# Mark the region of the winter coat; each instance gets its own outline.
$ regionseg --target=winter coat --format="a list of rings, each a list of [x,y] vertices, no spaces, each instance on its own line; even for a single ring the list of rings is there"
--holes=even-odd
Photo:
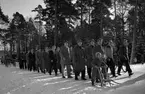
[[[104,51],[107,58],[112,58],[113,60],[113,48],[109,46],[106,46],[104,50],[106,51]]]
[[[40,52],[41,65],[41,67],[44,71],[45,67],[46,69],[44,57],[44,52]]]
[[[49,57],[49,53],[47,52],[43,52],[44,64],[46,68],[48,68],[50,61]]]
[[[68,52],[68,48],[67,48],[64,46],[62,46],[60,50],[61,58],[61,63],[66,65],[67,63],[67,65],[71,64],[71,53]],[[70,51],[71,51],[71,50],[70,49]]]
[[[88,46],[85,50],[86,57],[87,61],[86,64],[90,69],[92,67],[91,63],[93,59],[93,53],[92,55],[93,49],[95,47],[91,46]]]
[[[50,63],[57,63],[56,54],[51,50],[50,49],[49,54]]]
[[[124,59],[124,60],[128,59],[128,54],[127,47],[125,46],[120,46],[119,49],[119,55],[120,59]]]
[[[41,59],[40,53],[42,52],[36,51],[35,55],[36,61],[37,66],[38,65],[41,64],[42,60]]]
[[[43,52],[41,52],[37,51],[36,54],[36,63],[38,66],[39,64],[41,68],[44,69],[45,67],[43,55]]]
[[[36,61],[35,57],[35,53],[33,53],[29,52],[28,57],[29,63],[34,64],[35,64],[35,59]]]
[[[74,56],[73,65],[74,71],[81,71],[85,69],[85,53],[83,48],[78,46],[76,46],[73,51],[74,51]]]
[[[56,52],[56,55],[57,63],[61,64],[60,63],[61,57],[60,56],[60,52]]]
[[[93,59],[93,61],[91,63],[93,67],[98,66],[96,67],[101,67],[102,62],[101,61],[100,59],[97,58]]]

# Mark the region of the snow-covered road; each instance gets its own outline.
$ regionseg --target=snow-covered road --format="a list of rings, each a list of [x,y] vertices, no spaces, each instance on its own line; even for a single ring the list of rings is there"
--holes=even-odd
[[[90,80],[82,81],[83,80],[75,81],[74,78],[70,79],[65,79],[61,78],[61,75],[57,76],[52,75],[51,77],[49,74],[43,74],[35,72],[31,72],[24,70],[20,70],[19,68],[11,67],[7,68],[2,65],[0,65],[0,94],[145,94],[145,65],[132,65],[131,67],[134,73],[135,74],[131,77],[128,77],[127,73],[123,73],[121,76],[114,79],[112,80],[116,81],[111,83],[115,84],[111,87],[107,86],[108,87],[102,87],[97,86],[92,88]]]

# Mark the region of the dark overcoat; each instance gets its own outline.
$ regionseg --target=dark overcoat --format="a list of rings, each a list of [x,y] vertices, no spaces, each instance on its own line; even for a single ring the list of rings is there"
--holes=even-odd
[[[79,71],[83,71],[85,68],[85,53],[83,48],[79,46],[76,46],[73,51],[74,51],[74,57],[73,64],[74,72],[77,71],[78,72]]]
[[[56,54],[57,63],[60,64],[61,57],[60,56],[60,52],[57,51]]]
[[[68,51],[68,49],[64,46],[62,46],[60,50],[61,55],[61,59],[62,59],[61,63],[66,64],[64,65],[69,64],[67,65],[71,64],[71,55]]]
[[[51,50],[50,49],[49,54],[50,63],[57,63],[56,54]]]
[[[126,60],[127,59],[128,59],[127,47],[126,47],[122,45],[122,46],[119,47],[119,55],[120,59]]]
[[[48,69],[49,67],[50,60],[49,57],[49,53],[47,52],[43,52],[44,64],[45,68]]]
[[[41,67],[44,71],[45,68],[45,64],[44,57],[44,52],[40,52],[41,65]]]
[[[36,54],[36,63],[38,66],[39,64],[41,68],[44,69],[44,65],[45,67],[44,63],[43,52],[41,52],[37,51]]]
[[[93,53],[92,55],[93,49],[95,47],[91,46],[88,46],[85,50],[86,57],[87,61],[86,63],[87,67],[91,68],[92,67],[91,63],[93,59]]]
[[[39,54],[40,56],[40,52],[38,51],[36,51],[35,54],[36,61],[36,65],[40,65],[41,64],[41,60]]]
[[[28,57],[29,63],[34,64],[35,64],[35,59],[36,61],[35,57],[35,53],[31,53],[31,51],[28,55]]]

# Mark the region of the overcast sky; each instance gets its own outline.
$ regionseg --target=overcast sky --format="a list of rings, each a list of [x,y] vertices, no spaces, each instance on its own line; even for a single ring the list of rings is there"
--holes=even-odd
[[[30,16],[34,17],[35,13],[31,12],[31,10],[32,10],[39,5],[39,4],[44,5],[43,2],[43,0],[0,0],[0,5],[2,8],[2,12],[3,10],[4,14],[9,16],[12,17],[13,13],[18,12],[22,14],[26,17]]]

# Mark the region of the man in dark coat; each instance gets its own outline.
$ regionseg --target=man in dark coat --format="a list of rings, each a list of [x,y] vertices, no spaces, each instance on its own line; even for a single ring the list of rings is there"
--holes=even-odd
[[[46,69],[44,57],[44,53],[45,53],[44,49],[42,49],[40,54],[41,62],[41,72],[45,74],[46,73]]]
[[[23,69],[26,69],[27,68],[26,61],[26,53],[24,51],[21,56],[22,57]]]
[[[123,64],[125,64],[126,68],[127,73],[128,71],[129,76],[133,75],[132,71],[129,64],[128,50],[128,43],[126,39],[124,39],[123,43],[124,44],[120,46],[119,49],[119,53],[120,61],[118,65],[118,72],[117,70],[118,75],[121,75],[120,72],[122,68]]]
[[[91,79],[91,73],[92,67],[91,63],[93,59],[93,53],[92,55],[93,49],[95,46],[95,40],[91,40],[90,45],[87,47],[85,52],[86,52],[87,65],[86,63],[87,67],[87,72],[90,79]]]
[[[82,46],[82,42],[83,41],[79,40],[77,41],[77,45],[74,49],[74,56],[73,65],[75,76],[75,80],[78,80],[78,77],[81,72],[81,76],[82,80],[86,80],[85,75],[85,54],[84,50]]]
[[[59,46],[58,48],[57,46],[56,53],[57,65],[57,67],[60,73],[62,73],[60,61],[61,61],[60,50]]]
[[[4,64],[4,56],[2,56],[1,59],[1,64]]]
[[[64,46],[62,46],[60,50],[61,58],[61,65],[62,73],[62,77],[65,78],[64,73],[64,69],[66,65],[67,70],[67,74],[68,78],[72,78],[70,71],[71,73],[71,55],[69,46],[67,40],[64,44]]]
[[[15,55],[17,54],[12,53],[12,62],[13,66],[17,67],[16,66],[16,62],[15,61],[17,56]]]
[[[35,60],[35,54],[33,49],[31,49],[31,51],[28,56],[29,60],[29,65],[30,63],[29,67],[30,65],[30,71],[33,71],[31,70],[35,71],[36,69],[35,62],[36,58]]]
[[[50,61],[49,66],[49,74],[51,75],[53,69],[55,73],[55,76],[57,76],[57,63],[55,49],[56,51],[56,46],[52,46],[52,48],[53,49],[49,50],[49,57]]]
[[[111,39],[104,49],[105,51],[103,52],[105,52],[107,64],[111,71],[112,77],[117,77],[115,73],[115,65],[113,55],[113,43]]]
[[[38,48],[38,49],[35,54],[36,54],[36,58],[35,56],[36,59],[36,63],[38,74],[41,69],[41,72],[43,72],[42,64],[43,62],[43,57],[42,59],[43,55],[40,48]]]
[[[46,71],[49,72],[49,62],[50,64],[49,54],[48,49],[49,51],[48,47],[45,47],[45,52],[43,52],[44,64]]]

